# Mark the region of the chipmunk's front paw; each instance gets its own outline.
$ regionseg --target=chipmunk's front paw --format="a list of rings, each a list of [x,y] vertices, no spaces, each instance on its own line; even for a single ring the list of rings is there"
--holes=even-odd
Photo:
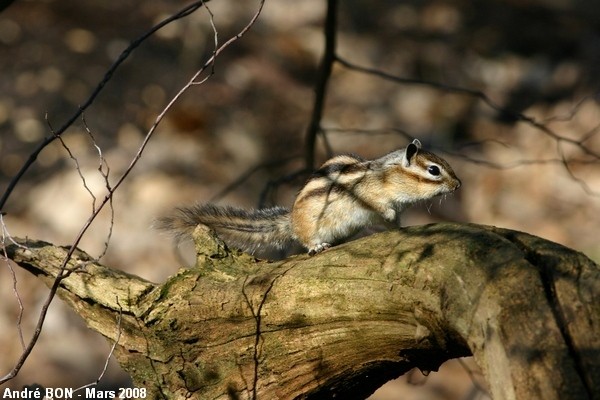
[[[311,256],[312,256],[321,252],[331,247],[332,245],[329,243],[321,243],[310,249],[309,250],[308,255]]]

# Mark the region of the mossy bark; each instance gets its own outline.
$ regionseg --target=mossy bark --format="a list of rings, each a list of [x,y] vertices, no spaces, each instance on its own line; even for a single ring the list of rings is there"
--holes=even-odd
[[[484,373],[494,399],[575,399],[600,398],[600,268],[581,253],[524,233],[476,225],[435,224],[382,233],[336,247],[314,257],[299,256],[276,262],[258,261],[247,255],[228,252],[221,242],[200,228],[195,234],[198,256],[196,268],[183,269],[160,286],[98,264],[79,251],[68,265],[74,271],[60,283],[59,296],[76,310],[92,329],[117,342],[116,357],[138,386],[148,388],[153,398],[244,399],[276,399],[365,398],[380,385],[416,366],[424,371],[435,370],[447,359],[472,354]],[[8,246],[9,258],[52,285],[67,249],[40,242],[22,241],[27,248]]]

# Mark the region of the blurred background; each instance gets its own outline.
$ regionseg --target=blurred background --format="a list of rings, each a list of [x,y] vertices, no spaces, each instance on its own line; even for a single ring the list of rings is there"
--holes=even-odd
[[[413,80],[439,83],[441,87],[412,83],[401,84],[336,64],[330,82],[316,154],[318,163],[335,154],[352,152],[371,159],[403,146],[414,137],[449,161],[464,184],[454,195],[409,209],[402,220],[407,226],[445,220],[493,225],[530,232],[581,251],[596,261],[600,260],[598,241],[600,226],[600,112],[598,92],[600,81],[600,9],[594,0],[419,0],[370,2],[355,0],[340,3],[338,56],[349,62]],[[79,245],[94,257],[102,255],[111,232],[103,263],[160,283],[176,272],[182,263],[170,240],[151,228],[153,220],[179,205],[206,201],[249,207],[277,204],[289,206],[306,177],[293,174],[304,167],[305,135],[314,101],[314,84],[322,51],[325,0],[268,0],[255,27],[218,57],[213,75],[205,84],[189,89],[167,114],[133,171],[114,197],[114,216],[107,207]],[[118,70],[95,101],[62,137],[72,157],[58,140],[45,148],[11,195],[3,210],[4,234],[69,245],[105,194],[105,180],[98,170],[103,156],[112,185],[129,165],[156,116],[214,51],[214,36],[208,12],[202,9],[169,25],[141,45]],[[153,25],[187,4],[162,0],[105,2],[101,1],[71,2],[18,0],[0,14],[0,194],[42,140],[64,124],[86,100],[124,48]],[[77,387],[97,380],[111,346],[57,300],[51,307],[40,341],[19,376],[8,383],[12,389],[35,383],[50,387]],[[415,371],[381,388],[370,399],[464,399],[487,398],[472,360],[450,361],[426,378]],[[0,376],[9,371],[22,351],[16,325],[20,310],[10,268],[3,262],[0,268]],[[215,0],[209,3],[221,44],[239,31],[257,10],[258,2]],[[48,291],[43,284],[16,268],[16,287],[25,310],[21,323],[27,341]],[[112,359],[98,388],[126,386],[129,380]],[[522,114],[545,126],[545,130],[522,118]],[[482,101],[482,92],[495,106]],[[473,93],[448,89],[467,88]]]

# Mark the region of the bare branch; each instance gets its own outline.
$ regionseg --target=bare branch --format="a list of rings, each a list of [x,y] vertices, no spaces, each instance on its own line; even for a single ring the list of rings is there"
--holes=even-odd
[[[22,247],[23,246],[14,241],[10,235],[3,220],[3,214],[0,213],[1,240],[0,243],[4,259],[11,275],[13,287],[13,293],[17,302],[19,307],[19,311],[16,323],[16,326],[22,350],[26,348],[21,324],[24,312],[24,306],[17,288],[17,280],[15,272],[8,258],[6,250],[6,246],[9,241],[13,244]]]
[[[67,153],[69,157],[73,162],[75,166],[77,172],[82,182],[83,187],[88,193],[92,199],[92,212],[96,211],[96,203],[97,199],[93,192],[88,185],[85,177],[81,169],[78,159],[74,155],[61,136],[56,133],[53,128],[50,122],[46,112],[45,119],[49,129],[54,138],[58,140],[63,148]]]
[[[327,0],[327,11],[324,28],[325,42],[325,46],[318,75],[315,86],[315,98],[311,118],[306,132],[305,159],[305,165],[307,170],[313,170],[315,166],[314,154],[317,135],[321,132],[321,121],[325,104],[328,83],[336,56],[337,11],[338,5],[337,0]]]
[[[119,313],[117,319],[117,328],[116,326],[117,332],[116,339],[113,343],[109,352],[105,360],[104,366],[100,374],[97,379],[93,382],[82,386],[78,388],[74,389],[74,393],[85,389],[89,387],[96,386],[100,382],[107,370],[110,359],[114,353],[115,349],[119,342],[122,332],[121,326],[122,320],[122,316],[123,310],[121,305],[120,305],[118,297],[116,299],[116,303],[119,304]]]
[[[398,83],[426,86],[449,92],[464,94],[477,98],[494,110],[505,114],[517,121],[525,122],[531,126],[541,131],[557,141],[568,143],[576,146],[581,149],[584,153],[600,160],[600,154],[590,149],[583,145],[581,140],[577,140],[558,134],[543,123],[538,121],[534,118],[521,113],[515,112],[500,105],[491,100],[484,92],[461,87],[443,84],[436,82],[400,77],[381,71],[377,69],[360,66],[343,59],[338,56],[335,60],[346,68],[375,76],[384,79]]]
[[[85,130],[90,138],[93,145],[96,149],[98,153],[99,163],[97,170],[104,180],[105,187],[109,193],[112,189],[109,180],[110,168],[106,160],[103,155],[102,150],[96,141],[94,136],[86,122],[84,115],[82,115],[82,122]],[[109,200],[109,208],[111,215],[109,225],[109,231],[105,241],[103,249],[101,253],[97,258],[102,259],[108,250],[108,249],[114,226],[114,216],[115,214],[113,202],[113,197],[111,196]]]

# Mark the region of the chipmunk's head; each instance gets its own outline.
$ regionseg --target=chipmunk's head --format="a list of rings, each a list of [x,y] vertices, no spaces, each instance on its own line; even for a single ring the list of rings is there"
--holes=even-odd
[[[428,199],[438,195],[452,192],[460,187],[461,181],[456,175],[452,168],[445,160],[438,156],[421,148],[421,144],[418,139],[414,139],[407,147],[390,154],[386,161],[387,166],[390,167],[385,169],[387,173],[387,178],[395,182],[406,195],[411,197],[403,199],[403,201],[410,200],[416,201]]]

